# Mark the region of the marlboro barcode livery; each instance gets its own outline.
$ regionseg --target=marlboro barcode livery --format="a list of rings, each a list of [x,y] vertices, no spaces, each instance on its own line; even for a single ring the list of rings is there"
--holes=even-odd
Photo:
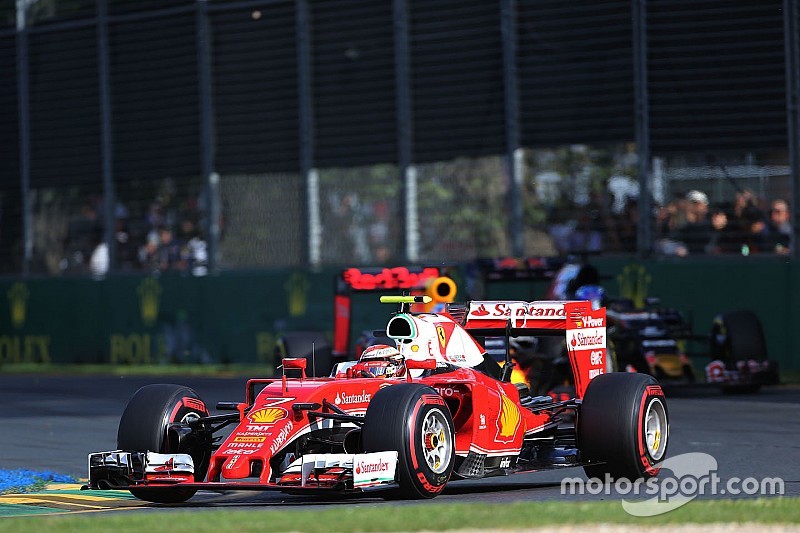
[[[123,489],[146,501],[175,503],[188,500],[199,489],[357,492],[375,491],[392,498],[429,498],[438,495],[449,481],[581,465],[590,476],[634,479],[654,476],[664,458],[669,436],[668,410],[663,392],[653,377],[640,374],[607,372],[606,309],[593,309],[590,301],[473,301],[465,305],[449,304],[440,312],[411,312],[426,303],[427,296],[383,296],[382,301],[401,305],[384,329],[391,344],[371,346],[355,361],[337,363],[329,377],[315,378],[306,376],[307,359],[283,359],[283,375],[277,378],[248,380],[244,402],[219,403],[216,408],[233,412],[213,415],[195,391],[178,385],[150,385],[137,391],[119,421],[118,450],[89,454],[89,489]],[[502,366],[486,353],[485,338],[501,336],[508,339],[536,335],[561,336],[570,360],[575,387],[574,397],[565,399],[531,395],[526,386],[510,382],[510,356]],[[223,439],[214,433],[234,423],[236,427]]]

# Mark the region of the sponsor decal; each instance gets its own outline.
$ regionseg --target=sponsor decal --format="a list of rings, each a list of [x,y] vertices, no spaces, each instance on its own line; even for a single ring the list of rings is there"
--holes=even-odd
[[[232,442],[227,444],[227,449],[257,449],[261,447],[260,444],[262,443],[244,442]]]
[[[268,436],[271,435],[272,426],[268,425],[255,425],[249,424],[246,426],[249,434],[264,435]]]
[[[269,428],[269,426],[252,426],[246,425],[247,431],[242,431],[238,433],[239,436],[248,437],[246,436],[261,437],[266,437],[271,435],[273,433],[270,431],[266,431],[265,428]],[[254,430],[253,428],[258,428]]]
[[[463,354],[445,354],[445,358],[450,361],[454,363],[465,363],[466,361],[466,356]]]
[[[590,353],[590,364],[594,366],[603,364],[602,363],[603,351],[601,350],[595,350]]]
[[[438,268],[429,267],[415,273],[405,267],[397,267],[393,268],[384,268],[377,271],[366,272],[356,268],[349,268],[342,273],[342,278],[345,283],[355,290],[394,289],[408,289],[423,288],[427,281],[439,277],[440,273]]]
[[[605,346],[605,331],[601,329],[595,329],[593,330],[584,330],[574,333],[570,341],[570,345],[572,349],[588,349],[601,348]]]
[[[257,449],[231,449],[229,448],[225,450],[225,454],[228,455],[238,456],[241,455],[251,455],[257,452]]]
[[[395,478],[395,474],[397,462],[397,451],[381,452],[363,454],[356,454],[353,458],[353,481],[354,487],[366,486],[393,481]]]
[[[252,412],[247,416],[251,421],[260,424],[273,424],[280,420],[284,419],[288,417],[288,412],[286,409],[275,407],[267,407]]]
[[[536,319],[555,318],[566,318],[566,312],[563,302],[515,302],[511,303],[507,302],[499,302],[495,303],[480,303],[477,308],[471,309],[469,316],[479,318],[486,317],[490,318],[505,317],[526,318]]]
[[[160,297],[162,290],[158,280],[153,277],[148,277],[140,283],[137,289],[140,299],[140,311],[143,324],[148,327],[154,325],[159,315]]]
[[[381,460],[377,462],[369,462],[361,461],[355,465],[355,474],[361,474],[381,472],[385,472],[389,470],[390,464]]]
[[[233,442],[242,443],[263,443],[267,438],[263,436],[247,436],[239,434],[235,437]]]
[[[338,405],[344,405],[360,403],[365,403],[371,401],[372,395],[363,390],[360,394],[348,394],[345,392],[337,392],[336,399],[335,397],[334,403]]]
[[[511,464],[511,458],[509,457],[503,457],[500,462],[499,467],[500,468],[509,468]]]
[[[603,323],[604,321],[602,317],[598,318],[594,318],[589,316],[583,316],[580,320],[576,321],[576,325],[580,328],[584,327],[591,328],[597,328],[605,326]]]
[[[480,422],[479,429],[484,430],[482,429],[486,429],[486,417],[484,414],[480,414],[479,421],[480,419]]]
[[[270,446],[270,453],[273,454],[285,443],[288,437],[293,430],[293,424],[290,420],[286,425],[278,434]]]
[[[518,408],[514,402],[501,390],[500,395],[501,404],[500,413],[497,423],[498,431],[495,439],[497,442],[508,443],[512,441],[521,421],[521,415]]]
[[[599,375],[604,373],[604,369],[590,369],[588,373],[588,376],[590,380],[598,376]]]
[[[237,454],[236,456],[231,457],[227,462],[225,466],[225,468],[231,470],[233,469],[240,458]]]
[[[443,326],[439,325],[436,326],[437,335],[440,344],[441,350],[445,350],[445,348],[447,344],[447,337]]]
[[[478,317],[487,316],[490,314],[483,304],[480,304],[477,309],[473,310],[470,314],[470,315]]]
[[[14,328],[19,329],[23,327],[25,323],[27,307],[26,307],[29,296],[29,292],[24,282],[17,282],[12,285],[7,294],[9,299],[10,305],[11,318]]]

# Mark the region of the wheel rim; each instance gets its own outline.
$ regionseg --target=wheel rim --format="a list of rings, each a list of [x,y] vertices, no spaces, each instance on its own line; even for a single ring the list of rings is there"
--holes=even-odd
[[[663,457],[666,450],[668,435],[668,427],[666,411],[664,405],[659,398],[654,398],[648,405],[645,417],[644,427],[645,435],[645,441],[648,453],[654,461],[658,461]]]
[[[447,469],[451,459],[452,451],[452,436],[449,426],[443,413],[438,409],[433,409],[425,415],[422,426],[422,455],[428,467],[433,473],[438,474],[444,473]]]

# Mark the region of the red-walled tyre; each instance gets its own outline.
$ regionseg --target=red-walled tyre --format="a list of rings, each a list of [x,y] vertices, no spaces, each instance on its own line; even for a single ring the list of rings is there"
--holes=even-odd
[[[119,424],[117,441],[118,449],[128,451],[150,451],[162,453],[186,453],[192,456],[195,467],[195,480],[202,480],[208,468],[210,457],[210,447],[204,445],[196,439],[186,439],[196,444],[187,448],[173,449],[177,446],[168,439],[167,428],[169,424],[186,422],[194,418],[208,416],[208,409],[194,390],[184,386],[168,384],[155,384],[145,386],[139,389],[130,400],[123,414]],[[142,488],[129,489],[133,495],[142,500],[159,503],[181,503],[192,497],[197,489],[175,488]]]
[[[440,493],[450,478],[454,466],[455,452],[454,429],[451,414],[441,396],[432,388],[417,384],[396,384],[380,389],[373,398],[367,410],[362,431],[362,441],[365,452],[398,451],[397,475],[400,488],[387,496],[408,499],[432,498]]]
[[[669,435],[669,420],[665,394],[653,376],[635,373],[610,373],[598,376],[591,381],[586,391],[578,416],[578,436],[582,459],[599,462],[583,467],[588,477],[604,480],[607,474],[612,479],[626,478],[630,480],[654,477],[660,469],[660,463],[665,459]]]

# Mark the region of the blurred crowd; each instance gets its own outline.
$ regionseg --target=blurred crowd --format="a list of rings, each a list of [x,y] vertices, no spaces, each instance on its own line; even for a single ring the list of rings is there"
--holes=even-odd
[[[787,201],[781,198],[769,199],[761,198],[749,189],[740,189],[731,202],[711,203],[707,194],[699,190],[676,193],[671,201],[654,207],[654,253],[681,257],[695,255],[734,254],[741,255],[768,254],[789,255],[792,230],[790,207]],[[636,198],[626,198],[623,209],[616,214],[606,206],[602,195],[595,195],[589,204],[565,221],[550,226],[550,235],[559,253],[590,252],[635,253],[637,249],[637,228],[639,221],[639,204]]]
[[[692,190],[685,194],[679,194],[668,204],[658,209],[656,221],[657,238],[656,251],[666,255],[684,256],[702,254],[739,254],[745,256],[756,254],[789,254],[792,228],[788,201],[780,198],[769,200],[758,197],[752,190],[742,189],[737,192],[733,201],[728,203],[710,204],[707,194],[698,190]]]
[[[138,217],[132,216],[124,205],[118,204],[115,209],[115,225],[113,233],[115,260],[112,268],[111,256],[105,237],[102,213],[102,201],[89,199],[82,206],[79,214],[70,221],[64,244],[64,256],[61,262],[61,270],[70,273],[88,273],[96,277],[102,277],[111,270],[123,272],[140,271],[181,271],[200,276],[207,274],[208,262],[207,246],[200,224],[200,212],[195,201],[188,202],[179,209],[160,198],[150,203],[146,215]]]

